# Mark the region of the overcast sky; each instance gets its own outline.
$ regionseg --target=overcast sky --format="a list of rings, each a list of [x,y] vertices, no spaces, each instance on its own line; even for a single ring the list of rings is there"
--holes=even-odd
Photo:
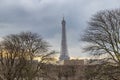
[[[101,10],[108,9],[115,9],[120,7],[120,0],[0,0],[0,37],[10,34],[18,33],[22,31],[28,31],[35,32],[41,35],[42,35],[43,38],[49,42],[52,47],[50,48],[59,52],[60,51],[61,37],[61,22],[63,15],[64,15],[66,22],[67,31],[67,35],[69,55],[73,57],[79,57],[83,58],[84,57],[89,57],[84,53],[82,53],[82,48],[85,44],[84,43],[79,41],[80,38],[84,31],[87,27],[87,21],[89,21],[91,16],[97,12]]]

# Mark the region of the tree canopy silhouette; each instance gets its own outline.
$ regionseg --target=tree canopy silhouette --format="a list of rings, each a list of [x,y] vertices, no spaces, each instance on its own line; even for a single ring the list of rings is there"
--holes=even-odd
[[[83,35],[82,40],[87,42],[91,44],[85,48],[85,51],[92,51],[92,53],[96,55],[109,54],[114,61],[119,64],[120,64],[120,9],[115,9],[117,10],[107,10],[101,11],[96,14],[92,16],[91,20],[89,21],[89,25],[88,29],[87,29],[85,34]]]

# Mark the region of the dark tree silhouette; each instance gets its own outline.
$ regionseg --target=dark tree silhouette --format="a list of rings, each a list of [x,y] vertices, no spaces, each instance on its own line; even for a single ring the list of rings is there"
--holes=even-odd
[[[85,75],[87,79],[88,80],[119,80],[120,78],[120,60],[120,9],[115,9],[117,10],[107,10],[101,11],[94,15],[93,16],[89,22],[89,26],[82,38],[82,40],[89,43],[89,45],[83,49],[86,51],[90,51],[91,54],[96,56],[98,57],[102,55],[107,55],[105,54],[109,55],[103,59],[102,63],[91,65],[86,66],[85,71]]]
[[[39,34],[28,32],[23,32],[19,34],[15,34],[9,35],[5,37],[4,37],[2,42],[0,42],[1,46],[0,47],[0,77],[4,80],[15,80],[13,79],[20,80],[18,79],[24,78],[26,80],[32,80],[38,75],[38,71],[40,75],[40,71],[42,63],[47,62],[50,60],[49,56],[55,52],[53,52],[49,53],[48,51],[48,47],[49,47],[48,43],[41,38],[41,36],[37,35]],[[40,62],[34,60],[35,57],[38,57],[39,55],[40,61]]]
[[[120,10],[118,9],[116,10],[106,10],[98,12],[97,14],[93,16],[89,22],[89,26],[82,38],[82,40],[87,42],[91,44],[85,48],[85,51],[92,51],[92,53],[99,56],[103,54],[109,54],[112,59],[118,64],[120,64]]]

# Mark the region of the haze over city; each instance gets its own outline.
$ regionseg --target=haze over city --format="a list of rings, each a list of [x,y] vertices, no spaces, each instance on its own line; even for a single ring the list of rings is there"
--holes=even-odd
[[[81,36],[83,35],[84,31],[87,27],[87,23],[90,19],[92,15],[101,10],[110,9],[115,9],[120,7],[119,0],[77,0],[0,0],[0,37],[7,36],[5,35],[11,34],[18,33],[22,31],[28,31],[35,32],[41,35],[44,39],[48,41],[51,46],[53,46],[50,48],[59,52],[60,51],[61,41],[61,22],[64,15],[66,22],[67,33],[67,37],[68,51],[70,56],[75,57],[79,57],[84,58],[88,57],[87,54],[83,53],[82,52],[82,46],[83,48],[85,44],[84,43],[80,41]]]

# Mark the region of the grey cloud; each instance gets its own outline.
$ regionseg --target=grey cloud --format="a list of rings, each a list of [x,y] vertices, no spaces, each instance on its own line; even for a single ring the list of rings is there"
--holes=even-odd
[[[0,36],[4,36],[8,34],[21,32],[22,31],[29,31],[36,32],[42,35],[45,39],[49,41],[53,47],[51,48],[58,50],[56,51],[60,51],[61,25],[61,21],[64,14],[65,18],[65,19],[67,23],[66,25],[67,27],[68,43],[69,47],[68,45],[70,52],[69,50],[70,55],[74,55],[77,56],[82,54],[80,49],[81,49],[80,45],[83,44],[79,42],[80,36],[81,35],[82,35],[87,26],[87,22],[93,14],[100,10],[109,9],[119,8],[119,0],[78,0],[0,0]]]

